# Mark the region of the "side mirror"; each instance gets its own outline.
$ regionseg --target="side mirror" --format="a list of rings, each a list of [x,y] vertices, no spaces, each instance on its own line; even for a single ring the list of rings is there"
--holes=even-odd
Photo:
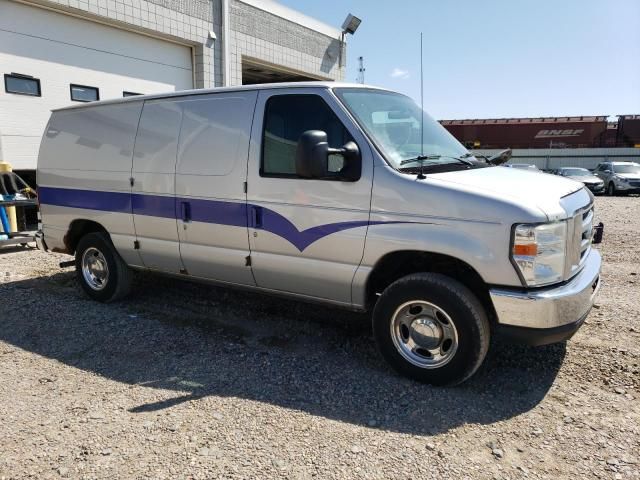
[[[610,171],[612,170],[606,169],[602,172],[608,174],[613,173]]]
[[[345,181],[355,181],[359,179],[361,174],[361,155],[358,146],[353,142],[348,142],[341,148],[336,149],[330,148],[327,139],[327,135],[324,131],[316,130],[304,131],[298,142],[295,157],[296,173],[299,177],[308,178],[329,179],[333,178]],[[335,169],[330,168],[330,156],[341,155],[343,159],[341,168]]]
[[[502,151],[496,155],[492,156],[487,159],[487,162],[494,165],[501,165],[507,162],[508,162],[512,155],[512,151],[511,149],[507,149]]]

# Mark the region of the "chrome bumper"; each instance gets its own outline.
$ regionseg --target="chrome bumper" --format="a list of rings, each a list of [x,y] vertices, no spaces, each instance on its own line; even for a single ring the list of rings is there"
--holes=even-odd
[[[523,327],[529,329],[552,329],[575,323],[577,329],[591,309],[600,286],[601,255],[596,249],[591,249],[582,271],[564,285],[553,287],[531,290],[501,289],[491,289],[490,294],[497,316],[498,325],[517,327]]]

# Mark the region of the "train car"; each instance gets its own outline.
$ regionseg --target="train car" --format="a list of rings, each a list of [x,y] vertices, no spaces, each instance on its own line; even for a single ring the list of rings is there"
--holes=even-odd
[[[620,115],[618,118],[618,126],[616,140],[617,146],[626,147],[633,147],[640,148],[640,115]]]
[[[502,148],[577,148],[605,146],[604,141],[607,129],[607,116],[580,116],[574,117],[505,118],[501,119],[452,120],[441,120],[441,124],[462,143],[469,148],[483,149]]]

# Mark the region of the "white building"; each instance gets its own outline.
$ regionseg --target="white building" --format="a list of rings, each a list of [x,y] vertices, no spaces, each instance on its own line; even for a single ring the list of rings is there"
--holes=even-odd
[[[0,0],[0,74],[5,78],[0,92],[0,158],[12,164],[15,170],[27,173],[35,169],[40,139],[51,110],[78,101],[113,98],[133,94],[142,94],[227,85],[315,79],[324,80],[341,80],[344,76],[345,50],[340,31],[270,0]]]

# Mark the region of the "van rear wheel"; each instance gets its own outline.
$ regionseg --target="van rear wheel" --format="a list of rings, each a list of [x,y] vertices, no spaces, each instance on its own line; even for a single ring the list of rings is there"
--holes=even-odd
[[[453,385],[461,383],[474,374],[483,362],[489,347],[490,329],[486,313],[480,302],[466,286],[444,275],[432,273],[416,273],[399,279],[384,290],[375,307],[373,315],[373,328],[375,339],[384,358],[401,374],[419,381],[436,385]]]
[[[76,268],[76,274],[82,288],[89,297],[100,302],[111,302],[124,297],[130,292],[133,276],[133,272],[122,259],[115,249],[109,238],[105,233],[93,232],[82,237],[77,245],[75,262]]]

